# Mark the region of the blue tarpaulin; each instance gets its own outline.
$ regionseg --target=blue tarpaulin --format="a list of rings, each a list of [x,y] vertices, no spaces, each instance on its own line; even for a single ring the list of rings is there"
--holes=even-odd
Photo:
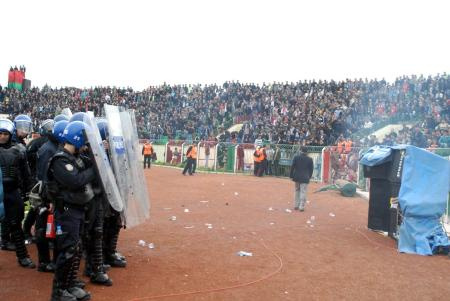
[[[440,222],[440,218],[444,213],[446,209],[448,194],[450,187],[450,161],[423,149],[407,145],[390,147],[374,147],[364,154],[360,161],[363,165],[374,166],[390,161],[391,149],[406,149],[406,153],[403,165],[403,169],[399,194],[399,202],[403,216],[403,220],[399,232],[398,250],[401,252],[418,254],[423,255],[431,255],[437,251],[438,247],[448,248],[450,245],[448,238]]]
[[[440,220],[446,209],[448,194],[450,187],[450,161],[427,151],[413,146],[406,147],[406,154],[404,162],[401,185],[399,195],[399,202],[404,218],[399,231],[399,239],[398,248],[400,252],[410,253],[414,253],[422,255],[431,255],[435,253],[439,247],[448,248],[450,244],[442,226]]]

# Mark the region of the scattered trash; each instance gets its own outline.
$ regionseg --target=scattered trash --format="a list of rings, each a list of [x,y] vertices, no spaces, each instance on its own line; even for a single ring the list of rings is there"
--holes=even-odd
[[[238,196],[239,193],[238,192],[234,192],[234,195],[237,196]]]
[[[311,221],[309,220],[308,219],[306,223],[308,224],[311,224]]]
[[[176,219],[176,216],[171,216],[169,219],[169,220],[174,221],[176,221],[177,217]]]
[[[141,246],[145,246],[146,244],[147,243],[143,240],[139,240],[138,244]]]
[[[315,226],[312,224],[309,226],[312,228]]]
[[[225,183],[221,183],[222,186],[225,186]]]
[[[173,208],[165,207],[167,208],[162,208],[165,210],[171,210]]]
[[[237,239],[236,236],[231,237],[234,239]]]
[[[308,205],[310,202],[310,201],[306,201]]]
[[[190,229],[194,228],[194,226],[184,226],[185,229]]]
[[[213,228],[212,224],[206,223],[205,222],[205,227],[206,225],[208,229],[212,229]]]
[[[184,211],[185,213],[189,213],[190,211],[190,210],[186,208],[185,210],[184,208]]]
[[[271,207],[268,208],[269,211],[273,211],[274,209]]]
[[[288,294],[288,291],[283,292],[286,294]]]
[[[331,217],[335,217],[335,214],[330,212],[329,215]]]
[[[210,201],[199,201],[202,203],[208,203]]]
[[[155,247],[154,243],[149,243],[148,246],[149,249],[154,249]]]
[[[252,235],[256,235],[256,232],[251,232]]]
[[[250,252],[243,251],[239,251],[238,253],[237,251],[237,255],[242,257],[246,257],[246,256],[250,257],[254,255]]]
[[[315,220],[315,216],[311,216],[310,219],[312,221],[314,221]]]
[[[271,225],[272,225],[276,224],[273,222],[268,223]]]
[[[290,209],[285,209],[285,212],[290,213],[293,211]]]
[[[186,274],[183,276],[187,277],[190,275]]]

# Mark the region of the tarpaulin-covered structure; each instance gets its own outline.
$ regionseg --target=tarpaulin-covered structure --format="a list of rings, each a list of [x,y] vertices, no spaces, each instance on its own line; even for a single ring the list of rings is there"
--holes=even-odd
[[[362,156],[360,161],[362,165],[375,166],[386,162],[389,158],[393,149],[406,149],[406,154],[404,158],[400,189],[398,197],[403,219],[399,231],[398,250],[401,252],[418,254],[423,255],[431,255],[436,253],[439,248],[449,248],[450,244],[447,236],[441,224],[440,219],[444,213],[446,208],[448,195],[450,188],[450,162],[444,158],[422,149],[413,146],[406,145],[387,147],[376,146],[372,148]]]

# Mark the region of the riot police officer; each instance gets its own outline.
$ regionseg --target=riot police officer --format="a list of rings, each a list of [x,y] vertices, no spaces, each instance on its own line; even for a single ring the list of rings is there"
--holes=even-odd
[[[54,121],[51,119],[47,119],[41,123],[39,130],[40,137],[33,139],[26,147],[27,158],[31,173],[32,178],[36,180],[37,166],[37,157],[38,151],[49,139],[52,135],[53,125],[54,127]],[[31,240],[32,236],[31,233],[31,229],[36,220],[36,216],[38,212],[35,210],[38,208],[31,207],[24,221],[23,228],[24,233],[27,240]]]
[[[30,117],[24,114],[22,114],[15,117],[14,122],[14,128],[11,139],[12,142],[17,144],[17,148],[24,152],[25,152],[25,148],[26,144],[25,139],[31,132],[32,128],[32,121]],[[1,234],[2,240],[1,249],[4,250],[15,251],[15,246],[11,239],[11,234],[10,225],[8,219],[5,219],[1,224]]]
[[[24,236],[21,225],[24,215],[24,208],[23,195],[30,189],[32,184],[28,165],[26,160],[26,156],[23,147],[19,147],[16,143],[12,142],[12,136],[14,132],[14,125],[9,119],[0,119],[0,166],[2,170],[2,178],[4,193],[5,219],[10,228],[12,242],[15,244],[15,249],[19,264],[23,267],[30,268],[35,268],[35,265],[30,258],[24,242]]]
[[[19,143],[23,145],[24,146],[26,145],[25,140],[32,131],[32,120],[29,116],[24,114],[19,114],[21,115],[16,116],[14,120],[14,124],[15,130],[12,138],[13,142]]]
[[[37,245],[39,263],[38,266],[38,271],[43,272],[53,272],[55,268],[54,263],[50,260],[49,241],[46,237],[46,233],[47,219],[52,209],[52,200],[46,198],[45,194],[41,195],[42,202],[36,209],[37,214],[35,227],[36,247]],[[58,146],[64,142],[63,136],[63,132],[68,123],[67,121],[60,121],[55,123],[50,135],[46,135],[48,141],[39,148],[37,155],[37,162],[36,166],[37,172],[37,180],[43,183],[47,183],[47,178],[48,164],[51,157],[56,153]],[[54,255],[54,260],[56,259]]]
[[[80,236],[84,222],[86,208],[95,197],[92,185],[96,178],[95,172],[89,161],[84,158],[80,154],[85,146],[85,139],[83,131],[89,126],[81,121],[69,122],[64,131],[65,145],[51,159],[49,165],[47,187],[49,198],[55,201],[56,245],[58,253],[52,293],[52,301],[65,301],[90,300],[90,294],[82,289],[75,286],[74,281],[78,272],[81,255],[81,245]]]
[[[115,210],[109,205],[106,205],[104,212],[104,222],[103,241],[104,239],[103,247],[103,251],[105,263],[114,267],[126,267],[127,262],[125,257],[117,251],[117,246],[120,230],[122,229],[123,225],[121,214]],[[107,154],[109,155],[108,148],[108,138],[109,134],[107,121],[104,119],[99,119],[97,122],[101,137],[107,150]]]

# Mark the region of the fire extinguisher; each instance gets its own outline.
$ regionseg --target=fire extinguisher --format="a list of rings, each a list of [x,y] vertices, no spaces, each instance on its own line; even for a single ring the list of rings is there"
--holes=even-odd
[[[46,231],[46,238],[54,238],[56,237],[54,221],[54,215],[52,214],[48,214],[47,220]]]

